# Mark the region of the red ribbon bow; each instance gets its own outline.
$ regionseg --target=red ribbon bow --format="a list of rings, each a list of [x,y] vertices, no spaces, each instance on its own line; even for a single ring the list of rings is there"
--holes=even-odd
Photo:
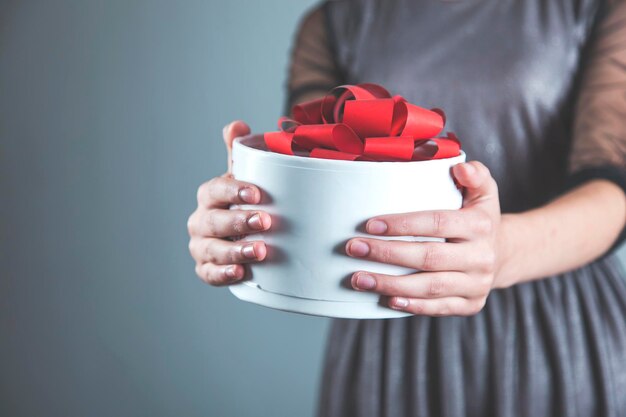
[[[377,84],[360,84],[337,86],[325,97],[295,105],[292,109],[293,119],[281,117],[278,122],[279,131],[264,133],[264,140],[269,150],[279,153],[329,159],[378,161],[402,161],[440,159],[460,155],[460,141],[451,131],[446,137],[436,137],[445,125],[445,113],[439,109],[429,110],[409,103],[402,97],[397,95],[392,97],[387,90]]]

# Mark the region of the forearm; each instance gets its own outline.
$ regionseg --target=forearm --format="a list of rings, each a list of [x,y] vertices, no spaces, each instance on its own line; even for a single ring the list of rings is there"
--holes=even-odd
[[[497,277],[497,287],[504,287],[568,271],[586,264],[596,259],[606,252],[616,240],[624,226],[626,219],[626,197],[622,189],[610,181],[602,180],[595,180],[584,184],[542,207],[517,214],[506,214],[502,216],[501,231],[498,237],[500,265]]]

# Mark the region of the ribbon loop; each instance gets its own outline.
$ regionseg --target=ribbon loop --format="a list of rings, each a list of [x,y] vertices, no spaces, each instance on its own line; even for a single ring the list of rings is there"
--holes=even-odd
[[[414,150],[414,139],[409,136],[404,136],[400,137],[365,138],[364,155],[375,158],[386,159],[392,159],[410,161],[412,158]]]
[[[395,104],[393,99],[370,99],[366,100],[352,100],[345,103],[342,122],[348,125],[361,137],[378,137],[391,135]]]
[[[321,108],[324,98],[322,98],[294,105],[292,108],[292,113],[295,120],[300,123],[305,124],[319,124],[323,122],[322,117]]]
[[[327,124],[323,125],[303,125],[297,128],[294,134],[293,139],[295,143],[309,150],[320,146],[331,149],[335,149],[344,152],[359,154],[363,152],[363,144],[359,137],[346,124]]]
[[[296,105],[292,109],[293,119],[281,117],[278,122],[279,132],[269,132],[264,135],[266,146],[271,151],[290,155],[303,154],[308,157],[331,159],[378,161],[402,161],[436,159],[458,156],[460,149],[460,141],[451,131],[446,137],[437,137],[445,125],[445,113],[439,109],[426,109],[408,102],[400,95],[393,96],[384,88],[376,84],[365,83],[357,85],[342,85],[331,90],[325,97]]]
[[[268,132],[264,134],[264,140],[268,148],[272,151],[289,155],[294,155],[293,148],[292,150],[293,133],[289,133],[281,131],[279,132]]]

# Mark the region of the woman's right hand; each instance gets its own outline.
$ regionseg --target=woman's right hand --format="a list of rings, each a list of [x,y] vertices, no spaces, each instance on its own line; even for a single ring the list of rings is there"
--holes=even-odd
[[[259,210],[243,210],[229,209],[230,204],[259,204],[261,197],[260,189],[252,184],[235,180],[231,173],[231,152],[233,139],[250,133],[250,129],[244,122],[236,121],[226,126],[223,131],[223,136],[228,152],[228,172],[212,179],[200,186],[197,193],[198,205],[188,220],[188,231],[190,236],[189,249],[196,263],[195,272],[205,282],[212,285],[228,285],[243,279],[245,271],[242,264],[261,261],[267,256],[267,249],[263,241],[232,241],[227,238],[268,230],[271,224],[271,217],[266,213]]]

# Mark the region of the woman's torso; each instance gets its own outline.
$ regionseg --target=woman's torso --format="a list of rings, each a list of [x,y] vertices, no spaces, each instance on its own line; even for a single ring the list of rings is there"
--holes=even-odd
[[[319,416],[552,416],[626,416],[626,283],[623,271],[612,255],[572,272],[492,292],[483,311],[475,316],[436,318],[418,316],[389,320],[334,320],[328,343],[319,410]],[[419,105],[446,109],[448,129],[458,134],[469,157],[486,163],[499,184],[502,211],[519,211],[535,207],[563,191],[571,143],[574,106],[579,87],[583,56],[603,4],[596,0],[465,0],[453,1],[371,0],[329,1],[325,8],[335,58],[346,83],[375,82]]]
[[[597,0],[497,0],[420,1],[408,0],[364,0],[360,1],[331,1],[328,6],[331,41],[336,46],[335,57],[347,83],[375,82],[419,105],[445,109],[448,121],[446,128],[458,134],[469,159],[477,159],[486,164],[499,184],[503,211],[520,211],[537,205],[558,192],[565,179],[572,126],[572,111],[584,48],[599,9]]]

